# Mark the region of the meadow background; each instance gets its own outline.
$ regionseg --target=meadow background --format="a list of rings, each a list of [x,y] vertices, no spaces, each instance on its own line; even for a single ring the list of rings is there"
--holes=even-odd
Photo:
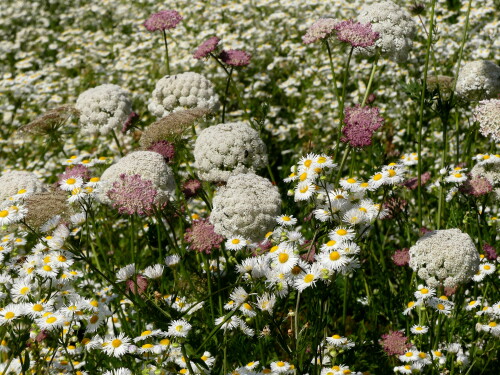
[[[393,1],[407,12],[416,26],[407,58],[399,63],[381,53],[379,57],[350,54],[350,46],[330,37],[331,61],[323,42],[305,44],[302,39],[310,26],[321,18],[356,19],[362,7],[375,1],[78,1],[50,0],[29,2],[8,0],[0,2],[0,198],[5,201],[0,208],[15,218],[1,221],[0,372],[7,374],[189,374],[370,374],[411,373],[438,374],[498,374],[500,295],[497,264],[500,173],[499,138],[484,135],[473,114],[479,100],[455,94],[456,78],[467,62],[485,60],[500,64],[500,1]],[[175,153],[167,160],[174,183],[168,204],[155,206],[145,214],[127,213],[126,198],[151,188],[147,183],[132,191],[122,185],[113,205],[100,202],[98,181],[106,169],[130,153],[145,149],[140,137],[158,118],[148,109],[156,83],[167,74],[163,35],[144,28],[144,22],[154,13],[168,9],[178,11],[183,19],[167,33],[170,74],[196,72],[210,81],[221,102],[228,102],[222,122],[222,104],[207,114],[191,114],[167,121],[170,127],[180,124],[188,129],[180,134],[162,132]],[[235,206],[234,213],[255,224],[261,201],[274,223],[261,224],[269,229],[251,240],[238,231],[232,235],[215,232],[208,219],[227,182],[202,177],[192,151],[201,132],[220,123],[245,122],[265,144],[267,162],[255,171],[261,178],[244,182],[269,191],[255,200],[241,192],[222,204]],[[428,285],[409,263],[409,250],[427,231],[456,229],[469,235],[478,258],[474,272],[452,287]],[[59,106],[74,106],[82,92],[104,84],[115,84],[127,91],[137,119],[127,133],[83,134],[78,114],[68,109],[44,118],[38,117]],[[345,108],[360,104],[378,108],[383,123],[367,147],[352,147],[340,140]],[[221,48],[243,50],[251,54],[250,64],[234,68],[230,85],[222,63],[192,57],[198,46],[210,37],[219,36]],[[335,233],[344,228],[350,242],[340,255],[349,259],[326,270],[313,268],[333,240],[345,245]],[[442,242],[441,250],[466,263],[450,266],[450,273],[464,274],[471,246],[467,239],[452,236]],[[62,189],[77,164],[88,168],[77,176],[92,189],[73,199],[72,189]],[[315,166],[326,162],[326,167],[306,178],[313,195],[300,193],[298,176],[309,168],[308,159]],[[273,252],[285,246],[294,263],[289,268],[277,269]],[[33,171],[38,181],[24,186],[11,171]],[[334,213],[330,199],[341,193],[349,204]],[[361,221],[343,215],[353,208],[369,212]],[[467,185],[472,169],[478,170],[481,187]],[[499,115],[498,101],[491,117],[498,136]],[[20,190],[46,194],[31,199]],[[265,201],[278,190],[281,202]],[[499,99],[500,74],[495,95],[487,99]],[[46,322],[52,315],[59,319],[54,324]],[[13,195],[18,209],[10,209]],[[225,141],[220,137],[210,147]]]

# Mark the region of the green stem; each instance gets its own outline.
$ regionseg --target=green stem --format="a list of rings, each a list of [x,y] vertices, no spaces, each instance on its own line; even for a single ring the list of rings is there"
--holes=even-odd
[[[336,177],[334,186],[337,188],[339,183],[343,168],[347,159],[349,153],[351,149],[348,145],[344,152],[341,163],[339,167],[338,172]]]
[[[221,122],[224,123],[225,119],[226,105],[227,107],[228,97],[228,93],[231,80],[231,77],[233,70],[232,66],[228,74],[228,77],[226,85],[225,92],[223,100],[222,120]]]
[[[164,30],[162,30],[163,32],[164,43],[166,52],[166,61],[167,71],[167,75],[168,75],[172,74],[170,73],[169,56],[168,47],[166,31]]]
[[[372,67],[368,83],[363,100],[361,106],[362,107],[364,106],[368,97],[370,93],[370,90],[372,85],[376,70],[379,57],[379,52],[377,51]]]
[[[118,139],[114,130],[112,130],[112,135],[117,145],[120,155],[121,156],[123,157],[124,155],[122,148]]]
[[[328,40],[325,40],[325,44],[328,52],[329,59],[331,72],[332,74],[333,88],[336,99],[338,100],[339,98],[337,83],[337,80],[334,68],[333,63],[332,55]]]
[[[349,67],[353,52],[354,48],[353,46],[350,50],[346,64],[344,73],[344,77],[342,87],[342,96],[341,101],[339,107],[339,121],[337,137],[334,160],[338,152],[340,140],[341,136],[342,124],[344,117],[345,98],[347,89],[347,83],[349,75]]]
[[[418,207],[418,221],[419,227],[422,227],[423,218],[422,215],[422,186],[421,182],[422,168],[422,144],[423,124],[425,100],[427,76],[428,72],[430,52],[434,27],[434,17],[436,0],[432,0],[431,8],[429,33],[428,34],[426,51],[422,89],[421,96],[419,114],[418,137],[417,149],[418,159]]]

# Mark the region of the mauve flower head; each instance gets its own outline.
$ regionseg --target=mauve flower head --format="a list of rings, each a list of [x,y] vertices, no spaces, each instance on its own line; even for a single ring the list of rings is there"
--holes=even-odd
[[[148,285],[148,281],[147,278],[140,274],[138,274],[135,281],[132,279],[127,279],[126,282],[126,290],[130,291],[132,294],[136,294],[141,295],[146,291]]]
[[[232,66],[245,66],[249,64],[251,59],[251,54],[245,51],[241,50],[224,50],[219,54],[219,58],[226,64]]]
[[[378,32],[374,32],[370,23],[365,24],[351,20],[349,20],[340,22],[335,25],[336,35],[338,40],[349,44],[353,47],[370,47],[374,45],[380,34]]]
[[[224,237],[214,232],[214,226],[206,219],[201,219],[193,222],[191,228],[186,229],[185,234],[185,239],[189,244],[189,249],[199,252],[204,252],[209,255],[213,250],[220,248],[221,243],[224,241]]]
[[[383,207],[386,212],[386,214],[383,219],[386,220],[390,220],[396,217],[404,211],[408,205],[408,203],[405,199],[395,196],[397,197],[391,197],[386,200],[383,204]]]
[[[167,141],[163,140],[159,141],[156,141],[146,149],[149,151],[157,152],[165,158],[167,162],[172,162],[173,159],[175,155],[175,148],[173,144]]]
[[[417,189],[418,185],[418,176],[407,180],[402,183],[402,185],[411,190]],[[421,175],[421,186],[424,186],[430,179],[431,175],[432,174],[428,171]]]
[[[113,183],[113,188],[108,191],[107,196],[112,202],[113,207],[117,208],[120,213],[126,213],[131,215],[135,213],[142,215],[150,215],[153,211],[155,198],[157,194],[157,190],[153,187],[153,183],[148,180],[143,180],[139,174],[131,175],[121,174],[118,181]]]
[[[206,40],[201,44],[198,47],[193,56],[196,59],[200,59],[208,57],[210,54],[216,50],[220,41],[220,38],[213,36]]]
[[[199,180],[193,179],[192,179],[185,181],[182,187],[182,191],[186,198],[187,199],[192,197],[196,195],[201,188],[201,183]]]
[[[473,177],[469,174],[469,179],[465,181],[459,188],[462,193],[470,195],[477,197],[488,194],[493,190],[493,186],[488,180],[488,179],[482,176],[477,176]]]
[[[85,180],[88,180],[90,177],[90,173],[89,169],[85,166],[81,164],[77,164],[70,166],[66,167],[66,168],[65,172],[58,176],[58,183],[62,183],[62,181],[69,178],[73,178],[80,177]]]
[[[177,11],[173,10],[164,10],[153,14],[143,23],[146,29],[151,32],[162,30],[167,30],[175,28],[183,18]]]
[[[327,38],[331,36],[335,30],[335,27],[338,22],[336,19],[330,18],[321,18],[309,27],[306,33],[302,38],[303,44],[310,44]]]
[[[410,249],[407,248],[403,249],[394,251],[396,252],[392,255],[392,259],[395,265],[400,266],[404,266],[408,265],[410,260],[409,250]]]
[[[383,125],[384,119],[379,114],[379,108],[373,107],[356,105],[355,107],[349,107],[345,109],[344,116],[344,121],[345,125],[342,130],[343,136],[342,141],[349,144],[353,147],[365,147],[371,145],[371,140],[373,133]]]
[[[137,120],[138,120],[139,116],[136,112],[131,112],[128,117],[126,121],[124,123],[121,130],[121,133],[124,134],[132,127]]]
[[[490,260],[496,260],[498,256],[496,252],[495,248],[487,243],[484,243],[483,248],[483,252],[484,250],[487,259]]]
[[[385,352],[389,355],[403,355],[412,345],[408,342],[408,338],[400,331],[391,331],[387,334],[384,334],[379,342]]]

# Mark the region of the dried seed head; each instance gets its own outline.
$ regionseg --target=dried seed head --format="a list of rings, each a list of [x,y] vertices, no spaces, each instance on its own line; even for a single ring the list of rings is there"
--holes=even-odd
[[[70,208],[67,202],[67,193],[61,190],[54,190],[52,191],[36,193],[25,200],[26,206],[28,211],[25,218],[26,222],[30,227],[38,229],[50,219],[57,215],[66,216],[70,215]]]
[[[208,110],[200,108],[193,108],[172,113],[158,120],[147,127],[142,134],[140,141],[140,144],[143,149],[147,149],[156,142],[164,140],[174,142],[180,139],[186,130],[190,128],[193,123],[197,120],[208,114]]]
[[[30,135],[42,135],[51,134],[60,128],[73,116],[79,116],[80,113],[77,109],[70,105],[65,105],[63,106],[57,107],[50,110],[39,116],[29,123],[20,127],[17,132],[19,136]]]

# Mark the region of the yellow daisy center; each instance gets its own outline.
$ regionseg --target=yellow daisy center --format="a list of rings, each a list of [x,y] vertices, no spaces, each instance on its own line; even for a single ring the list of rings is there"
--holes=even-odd
[[[118,339],[113,339],[111,343],[114,348],[117,348],[121,346],[122,345],[122,341]]]
[[[339,252],[335,251],[334,251],[329,254],[329,258],[331,261],[335,261],[339,259],[341,258],[339,257],[341,257]]]
[[[288,261],[289,257],[289,255],[285,253],[281,253],[278,258],[280,263],[286,263]]]
[[[0,210],[0,217],[7,217],[9,214],[10,213],[6,210],[2,210],[1,212]]]
[[[303,281],[304,279],[304,282],[309,283],[313,281],[314,279],[314,275],[310,274],[308,274],[304,277]]]

